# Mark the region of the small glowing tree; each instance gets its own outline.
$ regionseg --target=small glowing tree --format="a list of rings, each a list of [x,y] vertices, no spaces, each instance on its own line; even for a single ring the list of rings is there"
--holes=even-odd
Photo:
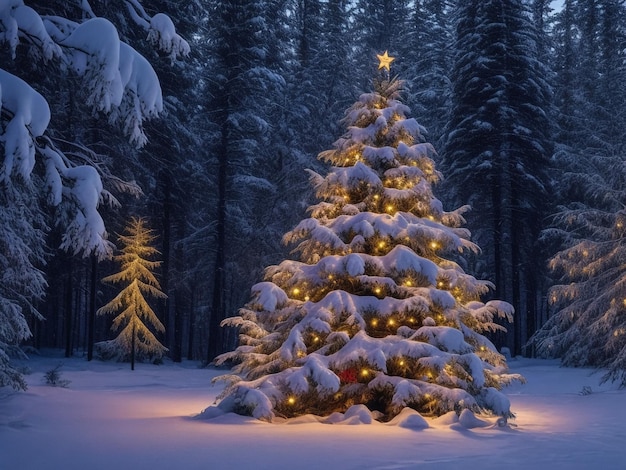
[[[302,221],[283,238],[300,254],[300,261],[287,260],[266,269],[266,280],[252,287],[253,299],[237,316],[223,321],[224,325],[240,328],[240,344],[235,350],[217,357],[216,364],[235,363],[234,373],[216,378],[227,385],[217,407],[271,421],[276,415],[290,417],[311,413],[326,416],[359,404],[382,413],[382,419],[391,419],[407,406],[429,416],[466,409],[489,412],[506,417],[511,415],[509,401],[498,389],[514,380],[524,380],[521,376],[507,373],[505,359],[481,332],[501,329],[494,317],[512,318],[513,308],[501,300],[483,303],[480,299],[493,285],[465,273],[452,257],[465,250],[479,251],[462,227],[464,208],[447,213],[432,192],[432,185],[441,178],[434,165],[435,149],[422,138],[423,128],[413,119],[407,118],[408,108],[399,101],[403,83],[381,75],[375,82],[375,92],[363,94],[344,117],[347,133],[319,157],[332,165],[327,177],[311,172],[320,202],[310,208],[311,217]],[[388,68],[392,59],[383,54],[380,67]]]
[[[114,258],[121,266],[121,272],[103,278],[103,282],[126,285],[121,292],[113,299],[97,311],[98,315],[119,313],[113,321],[112,330],[116,331],[121,328],[119,335],[113,340],[98,343],[99,352],[106,357],[117,357],[122,360],[130,359],[133,371],[136,358],[160,358],[168,350],[157,339],[149,327],[162,334],[166,330],[146,300],[145,295],[157,298],[166,298],[153,272],[162,262],[147,259],[160,252],[151,245],[155,237],[142,218],[132,218],[126,229],[127,235],[120,235],[119,240],[123,247],[120,254]]]

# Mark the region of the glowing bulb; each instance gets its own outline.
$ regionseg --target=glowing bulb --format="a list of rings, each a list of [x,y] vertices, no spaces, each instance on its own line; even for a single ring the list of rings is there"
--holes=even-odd
[[[362,369],[361,372],[361,374],[363,377],[367,377],[369,375],[369,371],[366,369]]]
[[[416,319],[415,321],[415,318],[411,317],[408,321],[411,323],[415,323]]]
[[[292,291],[293,294],[295,295],[299,295],[300,293],[300,289],[298,288],[294,288]]]
[[[381,289],[380,287],[376,287],[374,291],[376,294],[380,294],[381,293]]]
[[[378,244],[379,249],[380,248],[384,248],[385,247],[385,243],[384,241],[380,241]]]
[[[331,274],[329,274],[328,277],[329,280],[332,280],[333,279],[333,275]]]
[[[394,208],[394,206],[392,205],[387,205],[386,208],[387,212],[393,212]]]
[[[444,282],[443,281],[439,281],[438,283],[438,287],[442,287],[444,286]]]
[[[377,194],[376,194],[372,197],[376,200],[378,200],[380,196]]]
[[[297,402],[296,401],[295,397],[292,396],[288,398],[288,401],[287,399],[289,405],[293,405]]]
[[[403,360],[402,359],[399,363],[400,366],[404,366],[404,364],[405,364]]]
[[[433,241],[433,242],[430,243],[430,247],[433,249],[437,249],[438,248],[438,244],[437,243]]]
[[[617,222],[616,226],[619,228],[622,228],[623,227],[623,223],[621,222]]]
[[[320,340],[320,338],[316,336],[314,338],[314,342],[319,342]]]
[[[410,287],[413,285],[411,281],[409,280],[408,280],[405,282],[405,286]]]
[[[393,319],[389,319],[387,324],[390,326],[396,325],[395,324],[395,320]]]
[[[309,301],[310,299],[310,298],[308,295],[304,297],[304,299],[305,301]]]
[[[372,319],[371,321],[371,325],[374,326],[374,327],[378,325],[378,320],[376,319]]]

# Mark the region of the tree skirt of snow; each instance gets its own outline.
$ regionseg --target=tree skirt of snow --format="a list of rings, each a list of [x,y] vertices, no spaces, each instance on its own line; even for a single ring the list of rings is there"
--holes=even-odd
[[[626,391],[613,384],[598,385],[601,376],[588,369],[561,368],[556,361],[522,359],[509,361],[512,372],[523,374],[528,380],[527,385],[514,385],[505,390],[516,418],[512,421],[516,427],[497,426],[495,419],[452,412],[437,418],[425,418],[406,408],[387,426],[375,420],[375,415],[357,405],[344,414],[331,415],[322,421],[311,415],[275,423],[269,423],[231,413],[224,413],[212,419],[193,419],[209,403],[213,402],[222,389],[211,385],[211,379],[224,371],[199,368],[196,363],[137,364],[134,372],[128,364],[87,361],[83,358],[63,358],[60,351],[51,357],[33,356],[30,361],[15,365],[31,371],[26,375],[29,391],[18,392],[5,388],[0,388],[0,469],[87,468],[91,470],[108,470],[112,468],[167,469],[310,469],[466,469],[496,470],[624,468],[626,435]],[[68,388],[45,386],[44,374],[60,364],[61,379],[69,380]],[[479,418],[491,424],[485,427],[471,427],[466,424]]]

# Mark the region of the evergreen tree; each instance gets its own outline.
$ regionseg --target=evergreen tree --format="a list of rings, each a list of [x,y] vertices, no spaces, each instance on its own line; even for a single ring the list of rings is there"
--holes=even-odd
[[[449,200],[455,203],[469,202],[473,210],[468,216],[468,225],[485,251],[485,256],[476,264],[474,271],[495,280],[497,296],[513,304],[518,314],[507,343],[517,355],[535,329],[536,318],[542,306],[543,270],[544,259],[538,241],[543,219],[547,213],[550,190],[547,175],[551,154],[548,109],[552,92],[546,80],[546,69],[538,59],[536,31],[524,2],[517,0],[475,0],[461,3],[457,11],[457,27],[456,56],[452,77],[454,86],[451,113],[442,165],[447,178],[445,187]]]
[[[219,356],[215,364],[237,363],[233,370],[238,374],[217,378],[227,383],[219,408],[270,420],[276,415],[289,417],[310,413],[322,415],[346,411],[351,405],[364,404],[390,419],[407,406],[430,416],[464,408],[487,411],[510,417],[509,400],[497,390],[520,376],[507,374],[505,360],[482,332],[503,329],[494,322],[497,317],[511,318],[511,305],[498,301],[483,303],[480,299],[493,285],[465,273],[450,257],[465,250],[478,251],[461,226],[463,208],[447,213],[432,192],[432,186],[441,179],[433,161],[435,150],[423,140],[421,125],[407,117],[408,108],[399,101],[403,82],[381,77],[375,81],[375,92],[362,94],[343,119],[348,132],[336,142],[333,149],[320,153],[320,158],[332,166],[326,177],[310,172],[320,202],[310,207],[311,217],[303,220],[283,238],[299,253],[300,261],[287,260],[266,269],[265,281],[252,287],[253,299],[240,312],[240,316],[227,319],[222,324],[240,328],[240,346],[233,351]]]
[[[428,132],[427,137],[430,142],[436,144],[441,142],[449,115],[452,88],[450,75],[452,68],[453,57],[454,27],[452,2],[445,0],[423,0],[416,2],[409,25],[410,33],[405,59],[408,64],[407,76],[411,78],[412,87],[410,99],[411,107],[418,121],[428,122]],[[419,43],[419,47],[414,46]]]
[[[581,207],[565,210],[557,216],[558,228],[551,230],[565,239],[566,247],[551,259],[550,266],[560,277],[561,282],[550,290],[550,301],[557,310],[529,342],[536,347],[536,354],[541,357],[560,357],[565,366],[589,366],[609,369],[601,380],[619,381],[622,387],[626,386],[626,299],[626,245],[623,240],[626,235],[626,214],[623,209],[626,199],[623,192],[624,182],[623,168],[619,175],[620,189],[608,195],[613,198],[617,195],[618,210],[611,211]]]
[[[149,260],[157,251],[152,245],[155,238],[143,219],[133,218],[127,227],[127,235],[119,235],[119,241],[123,246],[121,255],[115,256],[115,260],[120,263],[122,270],[118,273],[104,277],[103,282],[125,285],[117,296],[97,311],[99,315],[118,313],[113,322],[112,330],[122,330],[114,340],[99,343],[98,348],[104,357],[116,357],[120,359],[130,359],[133,371],[136,358],[160,358],[167,349],[159,341],[150,328],[161,334],[166,330],[146,300],[145,295],[161,299],[166,298],[153,272],[162,262]]]

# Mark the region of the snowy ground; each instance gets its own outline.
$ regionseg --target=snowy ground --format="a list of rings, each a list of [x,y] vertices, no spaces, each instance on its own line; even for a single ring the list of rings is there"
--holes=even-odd
[[[200,421],[191,418],[212,403],[220,390],[209,383],[217,371],[197,368],[195,363],[155,365],[139,364],[133,373],[127,364],[88,362],[81,358],[34,357],[26,365],[30,370],[27,393],[0,389],[0,469],[212,469],[429,469],[623,469],[626,458],[626,392],[613,385],[598,386],[599,375],[588,370],[559,368],[558,362],[521,359],[510,362],[511,370],[525,375],[529,383],[507,389],[516,417],[511,427],[466,429],[458,425],[432,424],[427,430],[414,430],[380,424],[363,425],[291,424],[269,424],[233,415],[226,415],[211,421]],[[44,373],[62,362],[61,378],[71,381],[67,389],[44,385]],[[583,387],[590,387],[591,393],[583,394]]]

